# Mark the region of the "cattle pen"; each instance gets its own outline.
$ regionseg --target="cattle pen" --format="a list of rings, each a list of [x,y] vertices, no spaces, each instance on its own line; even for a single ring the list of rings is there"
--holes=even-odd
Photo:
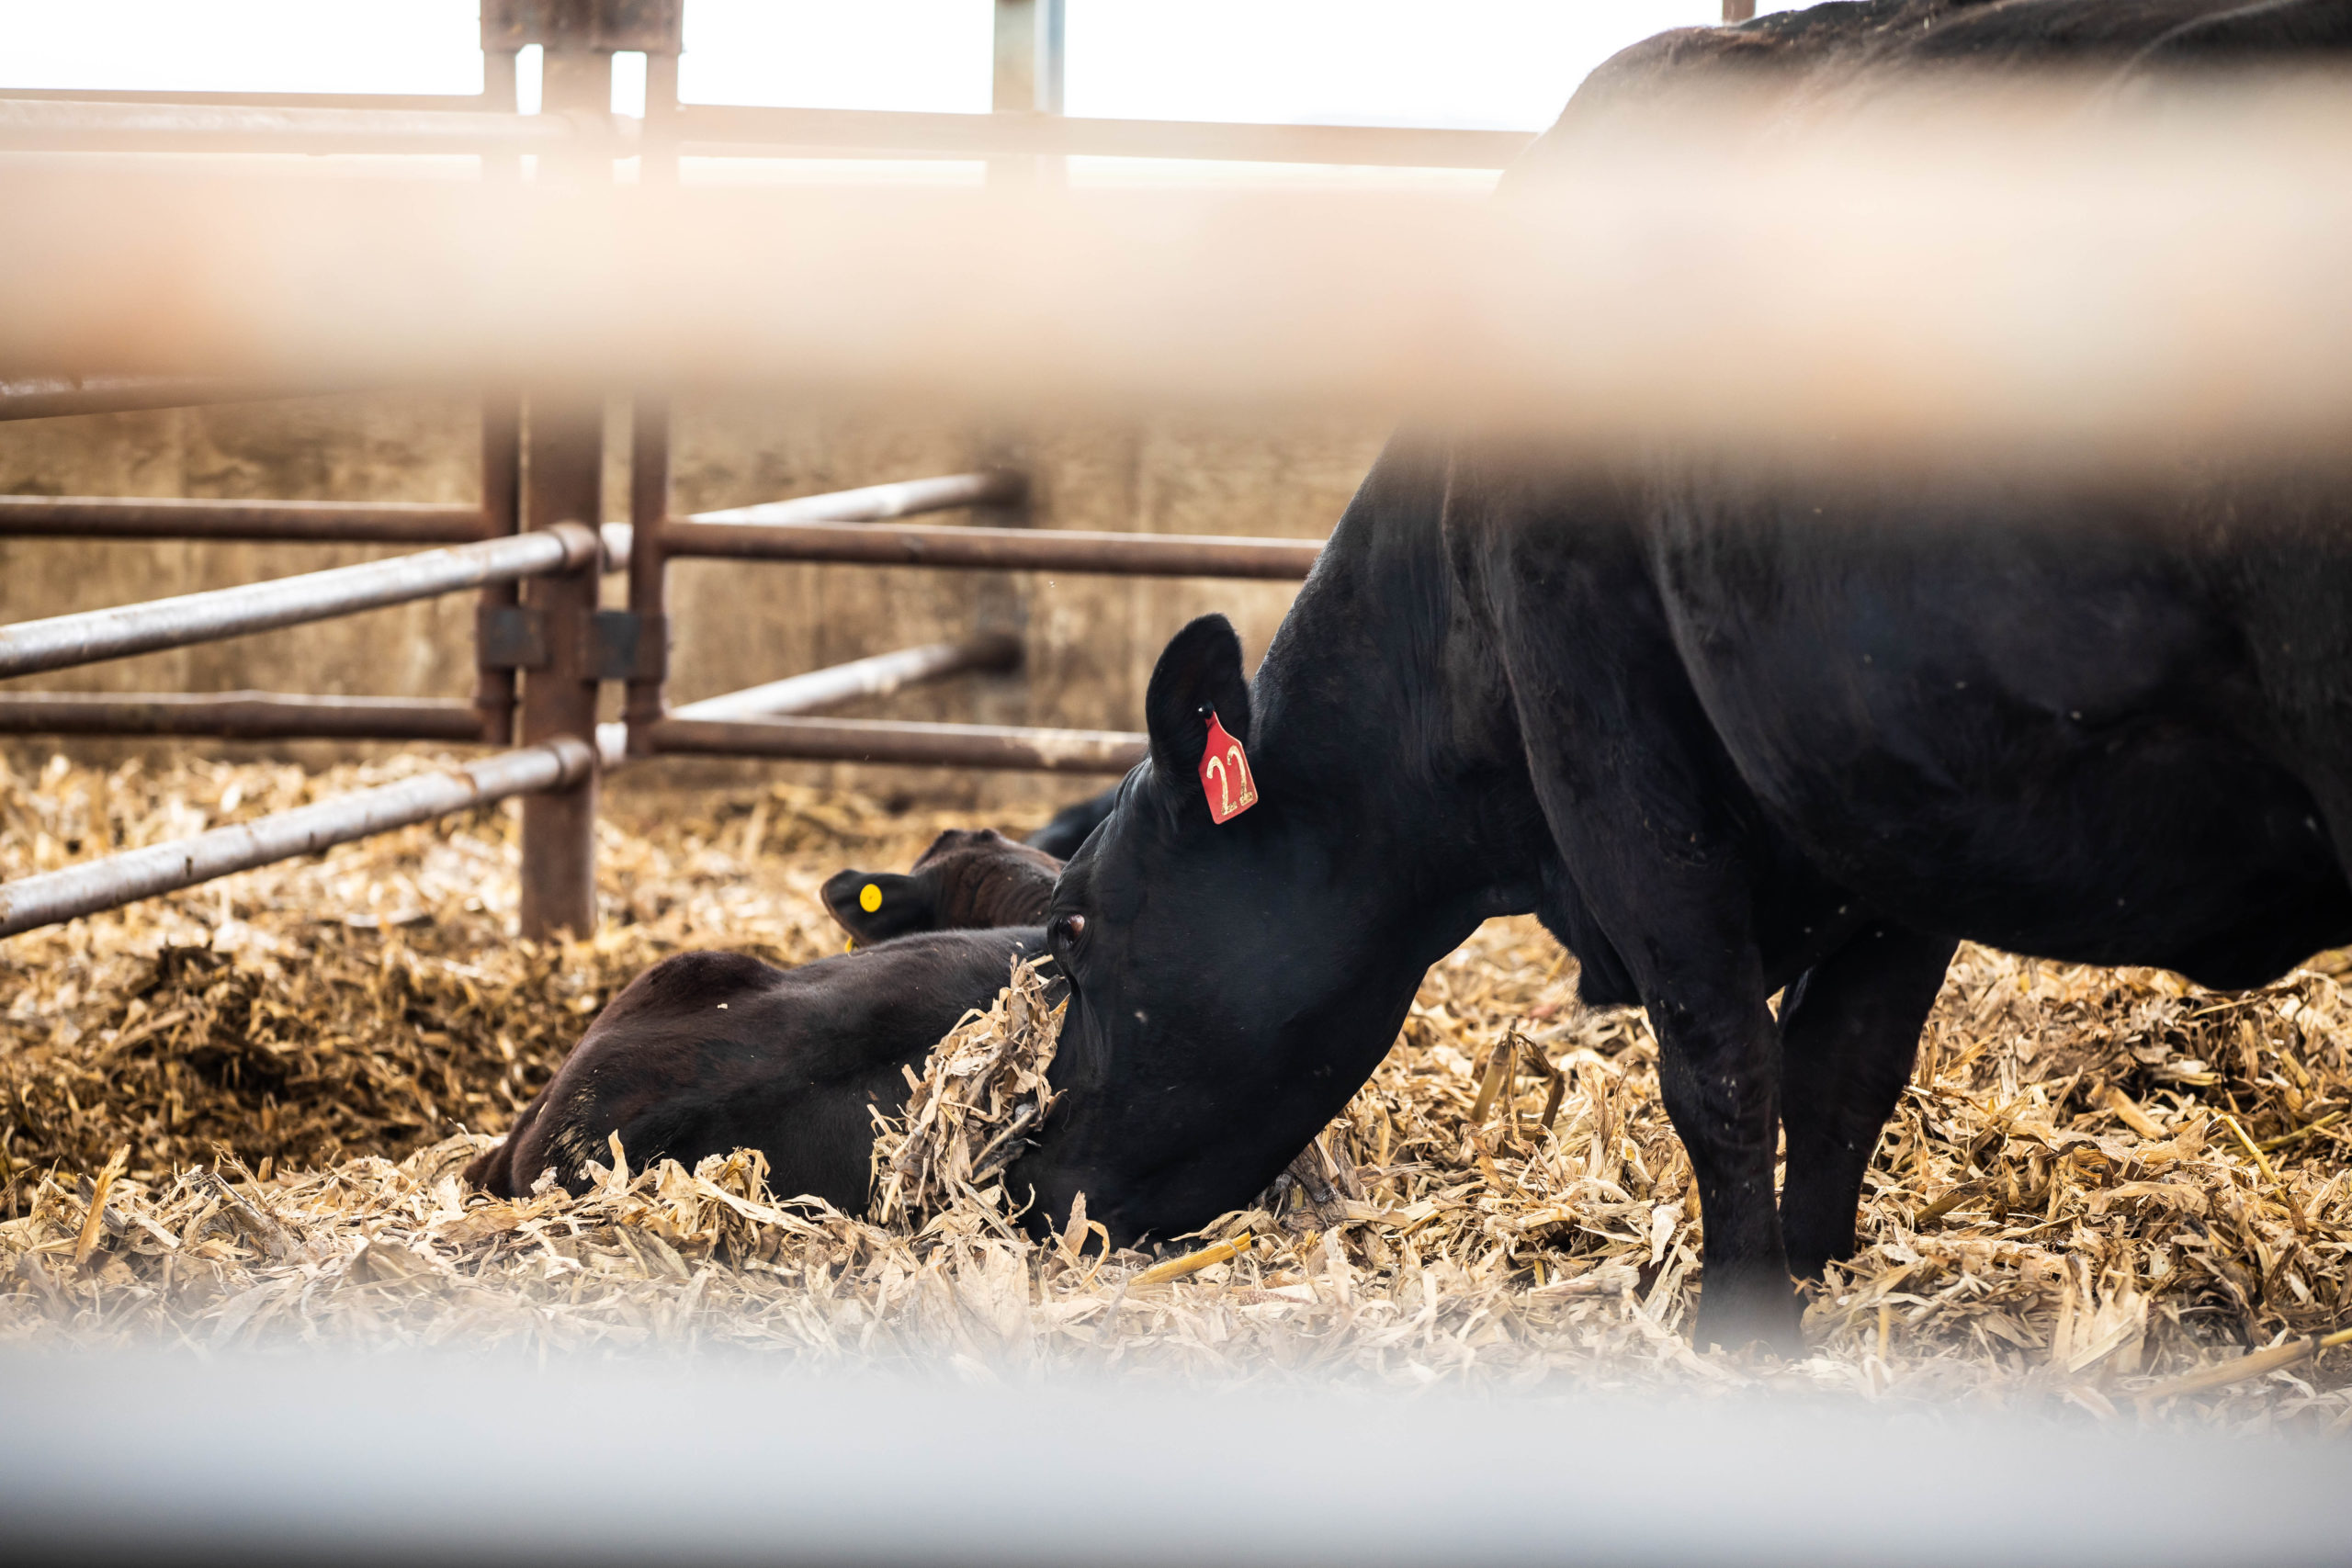
[[[1626,1527],[1640,1483],[1584,1498],[1615,1533],[1523,1515],[1576,1404],[1464,1415],[1448,1393],[1614,1399],[1591,1473],[1739,1467],[1763,1397],[1917,1416],[1931,1484],[2030,1495],[2086,1431],[2139,1469],[2034,1505],[2039,1550],[2167,1562],[2232,1521],[2169,1519],[2148,1486],[2178,1432],[2352,1434],[2352,948],[2249,992],[1962,946],[1862,1194],[1862,1248],[1805,1294],[1806,1356],[1698,1352],[1690,1344],[1703,1218],[1645,1014],[1583,1003],[1577,963],[1531,915],[1493,919],[1429,970],[1390,1054],[1276,1185],[1199,1233],[1148,1251],[1023,1231],[1002,1183],[872,1219],[775,1190],[756,1151],[681,1165],[609,1143],[586,1190],[472,1190],[460,1173],[516,1121],[608,1002],[664,958],[722,946],[795,966],[842,952],[817,890],[844,864],[904,866],[943,829],[1038,824],[1046,795],[985,811],[801,771],[693,774],[710,761],[905,767],[1091,793],[1145,756],[1137,679],[1095,707],[1055,708],[1075,644],[1168,616],[1173,599],[1046,603],[1038,581],[1284,593],[1311,577],[1373,444],[1338,437],[1306,524],[1227,504],[1254,468],[1186,509],[1118,524],[1148,485],[1057,512],[1093,455],[999,436],[1145,406],[1272,419],[1327,405],[1408,428],[1433,404],[1606,455],[1668,429],[1832,468],[1860,450],[2111,475],[2208,438],[2335,462],[2352,418],[2352,297],[2326,287],[2352,246],[2352,187],[2324,177],[2352,141],[2342,97],[2164,120],[2125,152],[2038,108],[1965,147],[1934,117],[1858,149],[1702,116],[1658,158],[1573,172],[1599,240],[1423,189],[1074,191],[1080,162],[1492,175],[1527,152],[1525,132],[1096,118],[1062,112],[1063,0],[996,0],[989,114],[705,105],[679,95],[686,0],[483,0],[479,96],[0,92],[0,186],[31,219],[1,269],[0,419],[27,422],[427,389],[480,487],[433,500],[220,499],[1,480],[0,562],[96,541],[198,552],[335,550],[337,565],[0,624],[0,682],[334,623],[403,681],[361,615],[441,604],[427,694],[351,695],[339,676],[0,695],[0,1348],[119,1356],[86,1388],[34,1377],[12,1468],[63,1481],[0,1512],[43,1542],[119,1441],[78,1404],[123,1397],[165,1434],[243,1429],[298,1466],[359,1429],[447,1444],[448,1411],[491,1399],[682,1445],[626,1472],[630,1486],[726,1487],[724,1555],[874,1556],[876,1499],[826,1468],[935,1437],[939,1500],[1069,1478],[1063,1514],[1002,1524],[1035,1562],[1136,1525],[1100,1454],[1175,1433],[1250,1459],[1196,1479],[1253,1531],[1231,1553],[1361,1562],[1491,1543],[1493,1555],[1760,1555],[1692,1524]],[[716,463],[712,388],[860,409],[905,401],[981,434],[950,448],[876,439],[842,470]],[[732,1513],[751,1489],[733,1356],[800,1379],[797,1421],[810,1529],[783,1547]],[[457,1554],[639,1551],[582,1506],[536,1537],[474,1475],[430,1482]],[[123,1541],[259,1540],[251,1477],[207,1475],[192,1438],[152,1476],[163,1524],[117,1522]],[[695,187],[693,161],[978,164],[972,190]],[[289,1561],[351,1525],[446,1547],[383,1498],[391,1472],[301,1492],[267,1527]],[[1891,1475],[1858,1516],[1839,1490],[1896,1446],[1831,1436],[1837,1475],[1774,1453],[1819,1517],[1917,1532],[1918,1475]],[[959,586],[905,612],[888,598],[825,658],[782,658],[746,627],[855,619],[826,585],[862,571]],[[1459,1509],[1354,1499],[1411,1462],[1382,1406],[1317,1404],[1337,1384],[1411,1393],[1452,1446],[1419,1480]],[[265,1368],[225,1396],[153,1345],[225,1358],[291,1347],[386,1357],[316,1397]],[[950,1036],[1041,1078],[1052,1032],[1017,984]],[[2301,1551],[2319,1511],[2307,1489],[2230,1538]],[[581,1492],[569,1427],[500,1478]],[[1136,1404],[1097,1409],[1055,1380],[1140,1371]],[[744,642],[722,682],[679,673],[687,637]],[[644,56],[643,115],[610,113],[615,55]],[[906,1511],[907,1555],[989,1556]],[[694,573],[734,570],[797,590],[695,597]],[[687,1388],[670,1404],[612,1366],[641,1359]],[[1233,1433],[1311,1411],[1266,1457]],[[517,59],[540,51],[545,107],[523,113]],[[1660,1409],[1714,1435],[1676,1459]],[[2206,287],[2225,264],[2278,280],[2272,291]],[[1835,1561],[1892,1538],[1859,1531],[1807,1549]],[[865,1440],[876,1409],[933,1429]],[[1193,1526],[1132,1554],[1194,1555]],[[374,165],[472,160],[413,181]],[[1984,1443],[1955,1405],[2012,1420]],[[866,1402],[855,1376],[910,1374]]]
[[[1017,524],[1024,477],[1008,470],[939,476],[699,515],[670,516],[668,404],[658,393],[633,400],[628,524],[597,526],[603,406],[576,393],[484,398],[478,506],[0,496],[0,536],[435,545],[414,557],[0,628],[0,679],[228,637],[441,594],[479,590],[471,702],[261,694],[0,696],[0,734],[417,741],[513,747],[451,774],[0,886],[0,937],[477,805],[524,796],[522,933],[593,932],[595,784],[598,773],[662,755],[828,759],[1099,774],[1121,773],[1143,754],[1140,734],[802,717],[848,700],[1019,660],[1019,647],[986,633],[820,670],[673,710],[667,705],[666,569],[677,558],[820,562],[1283,581],[1304,578],[1316,552],[1301,541],[927,525],[899,519],[967,509]],[[508,0],[482,7],[484,90],[477,100],[376,102],[260,96],[21,95],[0,104],[0,146],[11,150],[475,152],[495,179],[528,151],[602,178],[615,157],[635,158],[644,182],[673,179],[681,148],[987,156],[1015,171],[1068,154],[1499,167],[1527,141],[1515,133],[1072,120],[1058,117],[1059,6],[1051,0],[999,6],[998,117],[776,110],[681,104],[675,92],[684,6],[541,5]],[[42,418],[284,393],[219,378],[93,374],[0,380],[0,419]],[[619,51],[644,53],[648,97],[641,123],[607,116],[612,59]],[[516,55],[531,45],[544,50],[545,112],[516,114]],[[626,608],[598,609],[599,574],[626,574]],[[623,718],[596,724],[602,683],[625,684]]]

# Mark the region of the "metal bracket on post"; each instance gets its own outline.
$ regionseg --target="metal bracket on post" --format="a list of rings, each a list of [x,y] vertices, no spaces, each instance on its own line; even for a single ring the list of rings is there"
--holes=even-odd
[[[481,0],[480,16],[483,50],[511,51],[536,44],[551,50],[677,53],[682,48],[683,0]]]
[[[588,642],[580,662],[600,681],[659,681],[666,679],[669,628],[667,616],[642,615],[632,611],[599,609],[584,625],[583,631]]]
[[[549,654],[544,613],[536,607],[483,604],[477,612],[477,668],[486,671],[541,670],[548,667]]]

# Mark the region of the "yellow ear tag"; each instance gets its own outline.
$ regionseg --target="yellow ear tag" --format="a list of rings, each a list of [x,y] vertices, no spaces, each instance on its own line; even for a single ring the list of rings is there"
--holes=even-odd
[[[882,894],[877,885],[868,883],[862,888],[859,897],[859,907],[869,914],[879,910],[882,901]]]

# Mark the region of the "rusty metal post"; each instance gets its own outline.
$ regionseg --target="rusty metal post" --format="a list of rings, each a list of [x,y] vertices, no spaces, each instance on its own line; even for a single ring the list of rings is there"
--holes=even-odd
[[[629,755],[650,755],[647,731],[663,716],[671,634],[666,610],[667,552],[663,534],[670,495],[671,403],[666,393],[640,389],[633,399],[631,427],[631,536],[628,581],[633,663],[627,674],[623,715]],[[677,175],[677,53],[648,50],[645,113],[639,184],[674,186]]]
[[[544,45],[542,58],[542,112],[544,116],[576,115],[602,120],[610,115],[611,85],[611,53],[609,49],[588,47],[573,38],[550,39]],[[602,157],[560,157],[555,161],[577,177],[609,178],[609,156]]]
[[[523,681],[520,739],[527,746],[570,738],[594,748],[599,664],[595,640],[599,573],[593,563],[587,569],[535,581],[525,600],[544,660],[527,671]],[[520,933],[528,940],[546,940],[563,931],[585,938],[596,930],[594,848],[598,784],[594,769],[565,786],[527,796],[522,809]],[[535,391],[528,411],[526,522],[534,530],[576,521],[595,528],[602,522],[603,396],[573,387]],[[569,38],[548,40],[543,59],[543,107],[548,113],[607,113],[610,100],[611,54]],[[581,161],[557,169],[543,161],[539,175],[583,181],[609,177],[609,165]]]
[[[1752,19],[1756,14],[1756,0],[1723,0],[1721,14],[1722,22],[1726,25],[1736,24]]]
[[[520,708],[522,744],[541,745],[570,738],[594,746],[598,689],[594,637],[599,576],[596,561],[531,583],[523,607],[537,637],[537,659],[523,677]],[[520,929],[525,937],[541,941],[562,930],[584,938],[595,931],[594,854],[597,782],[593,769],[565,786],[527,796],[522,809]],[[569,392],[536,395],[529,409],[527,520],[533,530],[599,517],[601,510],[603,412],[600,397]]]
[[[516,700],[516,677],[514,665],[491,657],[500,641],[512,641],[513,624],[520,615],[517,585],[503,582],[483,590],[478,603],[476,626],[477,681],[473,705],[481,716],[481,736],[489,744],[511,744]],[[481,403],[481,524],[485,537],[512,535],[520,529],[521,412],[520,400],[506,391],[485,392]]]
[[[492,657],[498,644],[516,642],[521,599],[514,584],[502,584],[483,591],[478,605],[475,640],[478,670],[474,705],[481,716],[482,737],[492,745],[512,744],[518,688],[514,663]],[[481,491],[484,535],[514,534],[520,528],[522,405],[511,388],[486,391],[481,401]],[[483,79],[482,109],[511,114],[518,111],[516,49],[492,36],[492,18],[485,8],[482,42]],[[519,154],[485,152],[480,167],[485,183],[515,184],[520,178]]]
[[[650,755],[642,736],[663,715],[670,636],[666,607],[666,554],[662,531],[669,494],[669,400],[663,395],[641,392],[633,399],[631,435],[631,536],[628,583],[633,659],[626,684],[623,714],[630,755]]]

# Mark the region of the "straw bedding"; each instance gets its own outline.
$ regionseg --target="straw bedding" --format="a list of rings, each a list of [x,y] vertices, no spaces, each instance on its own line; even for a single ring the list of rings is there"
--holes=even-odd
[[[726,1344],[808,1362],[944,1358],[975,1378],[1066,1365],[1148,1367],[1179,1374],[1730,1390],[1769,1385],[1892,1401],[1951,1396],[2112,1417],[2352,1430],[2352,1349],[2318,1344],[2352,1316],[2352,992],[2343,953],[2255,994],[2209,994],[2160,972],[2086,970],[1963,949],[1864,1194],[1865,1250],[1810,1297],[1806,1359],[1693,1353],[1682,1338],[1698,1287],[1698,1201],[1657,1096],[1656,1045],[1640,1014],[1580,1010],[1570,961],[1528,919],[1493,921],[1429,975],[1396,1048],[1340,1118],[1259,1202],[1156,1256],[1102,1253],[1081,1213],[1044,1242],[1022,1235],[999,1172],[1039,1113],[1057,1018],[1031,972],[951,1035],[877,1145],[872,1224],[769,1191],[756,1155],[644,1168],[616,1146],[591,1192],[498,1202],[464,1190],[458,1171],[542,1084],[602,1002],[653,958],[690,946],[737,945],[788,964],[840,948],[815,890],[840,865],[904,863],[944,821],[781,785],[761,793],[609,811],[600,854],[606,928],[594,942],[539,947],[513,941],[513,816],[492,809],[0,944],[0,1338],[90,1346],[154,1336],[199,1349],[282,1339],[675,1353]],[[191,763],[103,773],[62,764],[0,777],[0,874],[12,875],[377,782],[414,763],[334,771]]]

